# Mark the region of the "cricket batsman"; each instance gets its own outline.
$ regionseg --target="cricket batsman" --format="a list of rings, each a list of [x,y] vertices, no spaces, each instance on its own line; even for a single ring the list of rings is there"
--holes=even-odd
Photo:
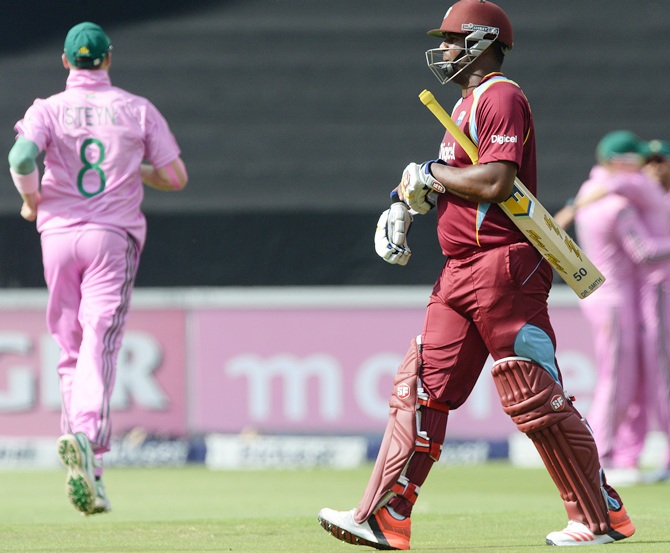
[[[458,127],[477,146],[479,163],[475,165],[448,130],[441,142],[437,159],[406,166],[399,186],[392,192],[393,206],[380,217],[375,237],[375,251],[390,263],[406,264],[411,254],[406,238],[414,216],[436,209],[438,239],[446,261],[430,296],[421,335],[413,340],[396,376],[390,402],[390,416],[371,478],[358,506],[346,512],[323,508],[317,516],[323,528],[339,540],[381,549],[410,550],[412,511],[432,466],[440,457],[450,411],[459,408],[469,396],[490,354],[494,360],[492,374],[504,411],[536,447],[559,492],[567,514],[568,526],[545,536],[547,545],[570,546],[606,544],[629,537],[636,531],[617,492],[606,483],[591,430],[564,389],[561,373],[556,361],[556,341],[548,313],[548,297],[552,281],[552,268],[497,204],[510,197],[516,177],[536,196],[536,154],[533,118],[529,103],[519,86],[500,71],[504,60],[514,45],[513,27],[506,13],[495,3],[483,0],[459,0],[448,9],[439,28],[428,32],[440,40],[440,46],[425,53],[428,66],[442,84],[454,82],[462,93],[451,114]]]
[[[18,136],[8,156],[11,177],[23,200],[21,217],[35,222],[40,235],[45,279],[49,294],[46,317],[48,330],[60,347],[58,366],[62,404],[61,429],[63,434],[57,441],[57,453],[67,469],[66,493],[73,506],[86,516],[112,510],[102,479],[103,470],[102,457],[110,448],[111,433],[110,402],[116,375],[117,360],[136,274],[146,234],[146,222],[141,210],[144,184],[163,191],[182,190],[188,179],[177,143],[160,111],[149,101],[112,85],[108,74],[112,59],[112,43],[100,25],[86,21],[71,28],[65,39],[62,64],[69,71],[65,90],[46,99],[36,99],[15,127]],[[44,152],[44,173],[40,181],[36,159]]]

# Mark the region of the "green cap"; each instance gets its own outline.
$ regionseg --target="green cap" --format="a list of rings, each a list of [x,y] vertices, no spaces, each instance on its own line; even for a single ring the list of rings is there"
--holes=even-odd
[[[83,22],[76,25],[70,29],[66,37],[64,45],[64,51],[70,65],[79,68],[95,68],[101,65],[101,64],[111,49],[111,41],[102,28],[97,24],[90,22]]]
[[[628,159],[633,160],[636,156],[641,158],[647,154],[647,144],[632,132],[624,130],[609,132],[601,139],[597,146],[596,153],[598,160],[610,161],[617,159]]]
[[[670,159],[670,142],[659,140],[652,140],[647,143],[646,156],[648,158],[663,158]]]

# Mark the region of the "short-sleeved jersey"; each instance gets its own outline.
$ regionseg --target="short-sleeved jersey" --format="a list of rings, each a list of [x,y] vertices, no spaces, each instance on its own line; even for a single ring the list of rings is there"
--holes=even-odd
[[[518,168],[517,176],[535,196],[537,185],[534,123],[528,101],[517,84],[507,79],[501,73],[494,73],[486,76],[478,86],[466,97],[457,102],[451,116],[459,127],[478,147],[478,162],[482,164],[501,161],[513,162]],[[483,248],[491,248],[528,240],[497,204],[478,203],[462,199],[450,193],[438,195],[438,238],[444,255],[457,258],[468,256]],[[472,164],[468,155],[447,130],[441,143],[439,157],[452,167],[464,167]]]
[[[37,227],[39,232],[52,232],[83,225],[92,227],[117,229],[130,234],[142,248],[146,233],[146,221],[140,209],[144,194],[139,167],[144,159],[156,167],[163,167],[180,156],[180,149],[165,120],[156,107],[146,99],[111,85],[108,72],[100,70],[70,70],[65,91],[44,99],[37,99],[14,128],[18,134],[35,143],[45,153]]]
[[[613,304],[624,305],[637,295],[639,284],[636,279],[636,261],[628,255],[625,247],[627,226],[638,220],[635,210],[628,199],[616,193],[609,193],[598,200],[580,207],[575,213],[575,229],[579,243],[583,250],[607,278],[596,294],[583,300],[585,306],[592,304]],[[577,197],[588,197],[603,188],[607,189],[612,180],[627,180],[625,175],[616,175],[599,166],[595,166],[591,172],[589,180],[583,183]]]
[[[583,183],[576,198],[584,203],[576,212],[575,225],[578,240],[583,250],[607,278],[598,293],[584,300],[585,305],[605,303],[610,304],[625,304],[638,297],[641,285],[658,274],[661,278],[670,273],[670,218],[664,204],[664,192],[660,184],[650,180],[640,172],[612,171],[598,164],[592,168],[588,180]],[[603,190],[609,193],[594,201],[590,201],[589,197],[597,197]]]

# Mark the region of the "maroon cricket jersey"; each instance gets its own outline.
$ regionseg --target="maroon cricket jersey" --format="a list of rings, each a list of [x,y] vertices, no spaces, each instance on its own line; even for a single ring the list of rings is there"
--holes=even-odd
[[[465,98],[459,99],[451,115],[461,130],[478,146],[479,164],[501,161],[510,161],[518,166],[518,179],[535,195],[537,186],[535,139],[533,119],[528,101],[517,84],[507,79],[500,73],[493,73],[486,76],[478,86]],[[438,238],[444,255],[456,258],[466,257],[483,249],[527,241],[521,232],[497,204],[471,202],[450,193],[438,195],[438,222],[437,226]],[[468,155],[458,144],[450,133],[446,132],[440,147],[440,158],[453,167],[464,167],[472,164]]]

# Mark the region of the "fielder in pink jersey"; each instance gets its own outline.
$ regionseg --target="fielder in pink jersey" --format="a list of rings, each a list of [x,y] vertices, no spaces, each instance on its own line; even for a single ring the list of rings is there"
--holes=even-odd
[[[41,237],[44,271],[48,291],[47,328],[62,350],[58,365],[62,402],[62,434],[57,443],[58,454],[67,469],[66,494],[76,509],[86,515],[111,511],[111,506],[102,481],[102,455],[109,450],[111,434],[110,402],[116,374],[116,364],[137,269],[146,234],[146,222],[141,210],[144,184],[160,190],[182,190],[188,179],[177,143],[160,111],[147,100],[112,85],[108,71],[112,62],[111,41],[100,26],[86,21],[73,27],[66,36],[62,61],[69,74],[64,92],[35,101],[16,125],[17,139],[9,154],[10,173],[23,201],[21,214],[27,221],[35,221]],[[44,151],[44,173],[40,183],[36,158]]]
[[[647,398],[644,375],[646,365],[643,344],[643,314],[641,310],[641,294],[649,264],[657,264],[670,256],[669,220],[657,209],[663,205],[662,189],[641,172],[645,144],[630,131],[615,131],[603,136],[597,147],[598,164],[592,170],[589,178],[582,186],[575,200],[577,206],[575,224],[580,245],[607,278],[600,291],[579,303],[593,330],[597,370],[597,380],[589,419],[595,434],[601,461],[613,479],[624,483],[625,473],[636,474],[647,428],[646,413]],[[655,235],[665,240],[653,240],[650,229],[656,229]],[[598,199],[591,199],[605,193]]]
[[[644,348],[647,367],[647,386],[651,415],[655,420],[657,427],[664,435],[669,446],[670,443],[670,261],[649,266],[650,272],[642,290],[642,304],[645,334]],[[648,177],[659,184],[663,192],[663,199],[660,210],[663,215],[665,226],[657,226],[653,231],[662,233],[663,240],[670,235],[667,225],[670,220],[670,142],[652,139],[647,146],[647,157],[643,170]],[[655,473],[651,475],[649,481],[670,480],[670,447],[667,447],[664,465]],[[659,205],[653,204],[654,210],[659,211]]]
[[[606,467],[609,480],[623,486],[641,481],[639,465],[651,417],[667,435],[670,430],[669,400],[670,396],[669,366],[666,354],[668,339],[666,320],[670,304],[667,297],[670,272],[670,213],[665,202],[665,191],[655,178],[650,178],[641,170],[645,156],[649,156],[650,145],[629,131],[612,131],[600,140],[595,154],[598,160],[574,201],[562,211],[563,224],[567,226],[574,220],[580,245],[606,276],[606,282],[598,292],[579,303],[591,326],[594,338],[597,379],[589,420],[594,431],[601,462]],[[660,178],[654,170],[662,165],[651,159],[646,171]]]
[[[548,296],[552,280],[552,269],[497,204],[510,196],[516,176],[536,195],[535,133],[530,105],[519,86],[499,72],[505,56],[513,46],[513,28],[505,12],[494,3],[481,0],[459,0],[447,12],[440,27],[428,33],[442,40],[440,47],[426,52],[427,64],[442,84],[453,81],[461,88],[461,98],[453,108],[452,119],[478,147],[479,164],[473,166],[468,155],[447,131],[442,141],[438,160],[409,164],[392,196],[396,201],[380,218],[374,240],[377,253],[390,263],[406,264],[411,253],[405,239],[414,215],[427,213],[436,205],[438,239],[447,260],[430,296],[422,334],[413,341],[394,381],[390,417],[372,475],[358,507],[349,511],[322,509],[317,518],[325,529],[340,540],[381,549],[410,549],[412,509],[434,462],[440,457],[449,412],[461,406],[470,395],[489,355],[494,358],[493,377],[505,412],[534,443],[558,489],[568,516],[567,528],[546,535],[546,544],[563,546],[607,544],[631,536],[635,530],[618,493],[605,482],[592,432],[565,392],[555,355],[556,341],[548,313]]]

